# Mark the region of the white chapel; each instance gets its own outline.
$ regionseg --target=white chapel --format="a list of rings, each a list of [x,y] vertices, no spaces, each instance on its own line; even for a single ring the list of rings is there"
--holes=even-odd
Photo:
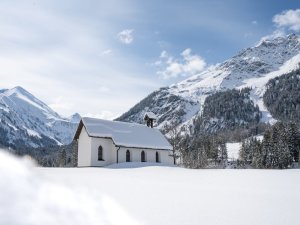
[[[89,118],[85,117],[81,119],[75,135],[74,140],[78,141],[78,167],[101,167],[116,163],[129,162],[145,162],[160,163],[172,165],[173,163],[172,152],[172,147],[162,133],[157,129],[153,127],[153,121],[155,118],[153,114],[149,113],[144,115],[148,125],[148,126],[139,124],[115,121],[110,121],[101,119]]]

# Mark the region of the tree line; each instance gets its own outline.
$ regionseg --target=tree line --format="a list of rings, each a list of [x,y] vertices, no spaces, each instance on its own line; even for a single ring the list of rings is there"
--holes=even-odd
[[[291,167],[294,162],[299,162],[300,141],[300,137],[299,126],[295,123],[290,123],[278,122],[269,129],[265,131],[262,142],[254,137],[252,137],[243,141],[242,146],[239,153],[240,164],[244,166],[251,166],[255,168],[282,169]]]
[[[226,140],[225,136],[203,132],[195,134],[188,134],[174,124],[166,124],[163,129],[166,133],[168,139],[173,148],[172,155],[174,160],[174,164],[180,164],[187,168],[195,168],[193,169],[210,167],[217,168],[223,168],[226,166],[227,158]]]

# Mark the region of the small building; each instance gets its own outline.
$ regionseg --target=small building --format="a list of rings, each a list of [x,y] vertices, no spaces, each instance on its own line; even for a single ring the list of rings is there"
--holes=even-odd
[[[148,162],[169,164],[173,165],[173,159],[171,155],[172,147],[162,133],[158,129],[139,124],[90,118],[85,117],[81,119],[75,135],[74,140],[78,141],[78,167],[86,167],[93,166],[98,167],[105,166],[116,163],[129,162]]]

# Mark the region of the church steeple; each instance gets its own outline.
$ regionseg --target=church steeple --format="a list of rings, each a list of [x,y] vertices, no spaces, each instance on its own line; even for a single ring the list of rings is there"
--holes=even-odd
[[[155,114],[151,112],[146,112],[144,116],[144,121],[146,121],[146,125],[149,127],[153,128],[153,124],[154,122],[157,118]]]

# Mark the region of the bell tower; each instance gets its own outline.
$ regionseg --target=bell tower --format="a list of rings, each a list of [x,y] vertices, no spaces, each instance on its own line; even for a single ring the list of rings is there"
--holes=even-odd
[[[154,122],[157,118],[155,114],[151,112],[146,112],[144,116],[144,121],[145,121],[147,126],[153,128],[153,124]]]

